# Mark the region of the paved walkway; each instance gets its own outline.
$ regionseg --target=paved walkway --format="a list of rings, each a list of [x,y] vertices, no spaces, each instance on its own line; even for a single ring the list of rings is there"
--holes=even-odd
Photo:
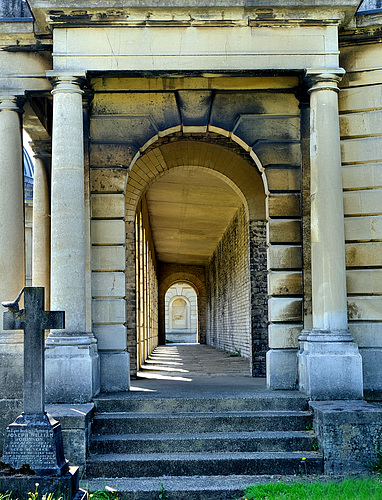
[[[190,396],[194,395],[205,396],[214,395],[243,397],[248,396],[255,391],[264,391],[266,387],[265,379],[251,377],[249,361],[239,356],[233,356],[225,352],[206,345],[196,344],[170,344],[165,346],[158,346],[138,374],[137,380],[131,381],[131,391],[141,395],[150,392],[158,396],[166,395],[177,396],[181,395]]]

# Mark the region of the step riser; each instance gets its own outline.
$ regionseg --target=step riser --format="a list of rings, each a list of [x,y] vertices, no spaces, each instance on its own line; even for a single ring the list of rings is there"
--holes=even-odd
[[[290,439],[288,438],[266,439],[241,439],[239,438],[227,439],[223,437],[220,439],[191,439],[173,440],[169,439],[157,440],[142,440],[136,439],[124,440],[92,441],[90,451],[94,454],[121,453],[172,453],[195,452],[271,452],[269,451],[283,452],[303,450],[312,450],[315,439],[311,437],[306,437]]]
[[[153,400],[95,400],[96,412],[127,412],[150,413],[176,413],[199,412],[261,411],[303,411],[307,410],[307,401],[303,398],[278,398],[273,398],[237,399],[236,398],[218,399],[175,399]]]
[[[199,490],[201,491],[174,491],[168,492],[168,500],[231,500],[240,496],[244,492],[241,490],[232,490],[228,491],[222,490],[205,491]],[[121,500],[158,500],[159,496],[159,485],[158,490],[154,492],[153,491],[143,492],[130,492],[118,491],[118,497]]]
[[[301,460],[289,459],[238,459],[233,460],[232,459],[210,460],[168,460],[138,461],[134,460],[124,461],[117,461],[111,460],[107,461],[95,462],[89,461],[86,468],[86,474],[88,478],[95,477],[134,477],[189,476],[201,475],[210,476],[219,475],[223,473],[227,475],[261,475],[265,474],[269,475],[278,474],[290,475],[297,474],[318,474],[322,473],[322,459],[311,459],[306,465],[302,464]]]
[[[283,417],[279,416],[253,416],[249,417],[241,415],[227,417],[211,416],[205,417],[201,416],[176,418],[170,416],[166,418],[158,418],[154,416],[150,418],[103,418],[99,416],[94,419],[92,429],[93,435],[118,434],[182,433],[193,432],[209,432],[213,429],[214,432],[233,432],[238,431],[242,432],[261,431],[285,431],[304,430],[313,423],[311,415],[303,415]]]

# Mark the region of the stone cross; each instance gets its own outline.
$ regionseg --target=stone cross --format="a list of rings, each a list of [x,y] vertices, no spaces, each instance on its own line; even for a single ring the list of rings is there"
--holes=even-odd
[[[24,309],[20,311],[18,307],[18,302],[8,303],[3,303],[3,306],[8,307],[9,311],[4,313],[3,318],[3,326],[4,330],[24,330],[24,413],[43,413],[45,400],[44,340],[44,330],[49,329],[63,329],[65,326],[65,313],[62,311],[44,311],[44,287],[24,287]],[[20,301],[21,292],[18,298]]]
[[[68,464],[64,456],[61,427],[59,423],[44,411],[45,396],[44,341],[44,329],[64,329],[65,315],[63,311],[44,311],[44,287],[25,287],[14,302],[2,302],[3,306],[10,310],[3,315],[3,330],[24,330],[24,412],[11,424],[6,429],[2,462],[17,470],[26,465],[37,474],[61,476],[67,472]],[[22,293],[24,293],[24,309],[19,310],[19,303]]]

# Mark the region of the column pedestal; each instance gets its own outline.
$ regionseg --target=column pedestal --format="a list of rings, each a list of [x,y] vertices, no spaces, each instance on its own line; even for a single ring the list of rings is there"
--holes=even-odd
[[[362,359],[356,344],[347,330],[343,334],[316,330],[302,332],[306,335],[305,341],[300,338],[301,348],[298,358],[299,370],[299,389],[309,395],[312,400],[335,400],[362,399],[363,395],[362,364]]]
[[[82,403],[91,401],[94,395],[99,392],[100,380],[99,358],[97,344],[95,337],[91,335],[64,335],[60,337],[56,334],[50,334],[46,342],[45,360],[46,372],[46,401],[58,403]]]

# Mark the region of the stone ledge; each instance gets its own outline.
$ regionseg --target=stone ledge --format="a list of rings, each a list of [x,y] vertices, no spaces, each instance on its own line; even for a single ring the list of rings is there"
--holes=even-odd
[[[60,422],[62,429],[80,428],[84,429],[87,428],[91,420],[94,408],[94,403],[88,403],[86,404],[49,404],[45,407],[47,412]]]
[[[65,457],[72,464],[79,466],[81,474],[84,468],[87,454],[88,442],[90,435],[90,429],[91,421],[94,410],[94,403],[89,403],[85,404],[54,404],[46,405],[46,411],[61,423]]]
[[[355,472],[365,472],[370,465],[378,459],[378,453],[382,451],[382,409],[363,401],[353,400],[341,400],[337,401],[316,401],[308,403],[314,412],[314,428],[319,440],[319,444],[324,456],[324,474],[333,474]]]

